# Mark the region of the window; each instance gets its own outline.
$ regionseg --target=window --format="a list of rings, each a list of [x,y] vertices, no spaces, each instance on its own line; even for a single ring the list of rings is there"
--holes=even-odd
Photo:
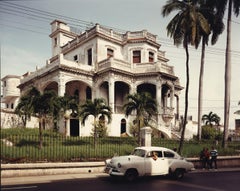
[[[114,50],[113,50],[109,48],[107,50],[107,58],[115,56],[114,55]]]
[[[174,153],[168,151],[164,151],[164,157],[170,158],[174,158]]]
[[[138,51],[133,51],[133,63],[140,63],[141,61],[141,51],[137,50]]]
[[[78,55],[74,55],[74,61],[78,61]]]
[[[88,49],[87,53],[88,57],[88,65],[92,65],[92,49]]]
[[[92,94],[91,89],[92,88],[88,87],[86,89],[86,99],[87,99],[91,100],[92,98]]]
[[[4,82],[4,87],[8,86],[7,85],[7,82],[5,80]]]
[[[54,46],[57,46],[57,38],[54,38]]]
[[[154,62],[154,53],[153,52],[149,52],[149,62]]]
[[[162,156],[162,151],[150,151],[147,156],[150,157],[157,156],[159,158],[163,157]]]

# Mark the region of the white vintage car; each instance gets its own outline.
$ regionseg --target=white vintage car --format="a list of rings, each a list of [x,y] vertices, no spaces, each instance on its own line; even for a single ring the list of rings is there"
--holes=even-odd
[[[178,154],[172,150],[162,147],[138,147],[134,149],[132,154],[127,156],[123,156],[113,157],[112,159],[108,159],[104,162],[106,163],[105,172],[112,176],[123,176],[129,181],[135,180],[137,177],[142,176],[168,175],[170,175],[178,179],[182,178],[186,172],[194,170],[194,166],[193,163],[189,162]]]

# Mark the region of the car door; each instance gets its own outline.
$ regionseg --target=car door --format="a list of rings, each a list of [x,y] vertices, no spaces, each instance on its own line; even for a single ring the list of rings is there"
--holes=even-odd
[[[162,151],[158,151],[154,150],[156,151],[151,151],[146,155],[145,162],[145,174],[148,175],[159,175],[168,174],[168,169],[169,169],[168,165],[168,161],[167,158],[164,158],[163,155]]]

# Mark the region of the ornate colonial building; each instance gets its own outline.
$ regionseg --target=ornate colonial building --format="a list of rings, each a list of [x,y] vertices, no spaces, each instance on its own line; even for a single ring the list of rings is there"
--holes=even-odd
[[[125,96],[130,93],[147,91],[157,100],[158,108],[158,115],[154,117],[152,125],[166,136],[171,137],[171,129],[178,125],[179,109],[179,94],[183,88],[180,86],[178,77],[174,73],[174,67],[167,64],[169,60],[165,57],[165,52],[160,50],[160,45],[157,41],[157,36],[152,34],[145,30],[132,32],[128,32],[121,34],[108,28],[103,27],[98,24],[81,34],[77,34],[71,31],[69,26],[66,23],[56,20],[51,23],[52,30],[50,36],[52,43],[52,56],[47,62],[45,66],[25,75],[21,78],[19,87],[22,94],[31,86],[35,86],[42,92],[46,90],[55,90],[59,96],[70,95],[78,95],[80,103],[84,103],[86,99],[104,98],[113,110],[112,121],[108,126],[108,134],[111,136],[119,136],[123,133],[129,133],[129,126],[131,122],[131,118],[126,118],[123,110],[123,106],[125,102]],[[67,135],[72,135],[85,136],[90,135],[92,128],[92,121],[90,117],[84,127],[82,126],[78,119],[70,116],[64,122],[60,123],[60,129],[63,133],[65,124]]]

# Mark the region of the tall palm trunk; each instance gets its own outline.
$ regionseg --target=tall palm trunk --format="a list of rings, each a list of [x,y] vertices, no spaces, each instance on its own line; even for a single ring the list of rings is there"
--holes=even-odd
[[[42,149],[43,143],[42,130],[43,125],[42,120],[42,118],[43,117],[39,116],[39,149]]]
[[[230,93],[231,75],[231,62],[230,53],[231,35],[231,24],[232,6],[232,0],[229,0],[228,9],[227,29],[227,39],[226,43],[225,62],[225,86],[224,105],[224,135],[222,145],[223,149],[227,147],[228,133],[229,125],[229,120],[230,102]]]
[[[201,59],[200,70],[199,79],[199,83],[198,100],[198,140],[201,140],[201,132],[202,134],[201,124],[202,108],[203,86],[203,78],[204,72],[205,56],[205,37],[203,37],[202,40],[202,46]]]
[[[189,55],[188,46],[186,43],[185,47],[186,57],[186,82],[185,99],[185,107],[183,123],[181,135],[181,137],[179,145],[178,152],[181,153],[182,151],[184,140],[185,131],[187,122],[188,106],[188,98],[189,82]]]
[[[97,129],[96,118],[94,115],[94,148],[96,148],[97,134]]]

